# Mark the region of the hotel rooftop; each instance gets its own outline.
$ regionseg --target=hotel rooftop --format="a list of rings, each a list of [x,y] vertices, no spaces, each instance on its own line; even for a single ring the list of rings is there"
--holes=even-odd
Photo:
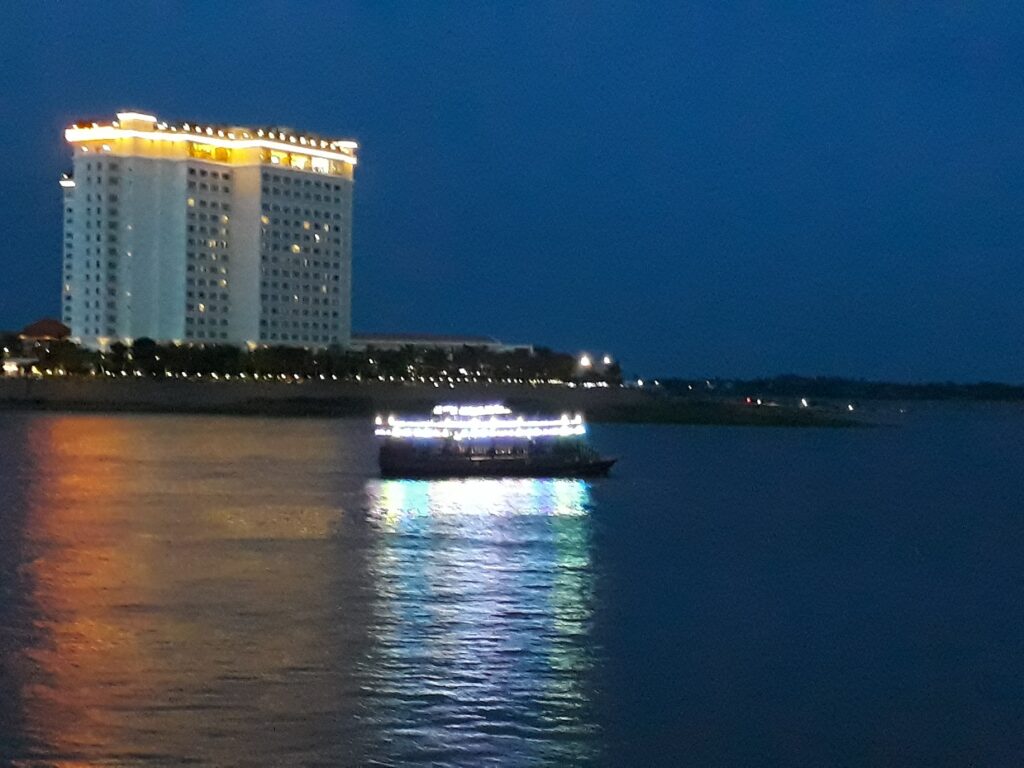
[[[247,127],[199,122],[168,122],[148,113],[122,110],[113,121],[76,121],[65,130],[65,139],[81,153],[127,154],[169,158],[186,157],[215,162],[244,165],[259,163],[351,177],[351,167],[357,163],[355,152],[358,148],[357,141],[330,138],[285,127]]]

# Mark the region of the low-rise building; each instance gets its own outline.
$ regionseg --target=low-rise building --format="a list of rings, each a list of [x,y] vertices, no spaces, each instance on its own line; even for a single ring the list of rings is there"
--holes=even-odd
[[[405,334],[352,334],[350,348],[361,350],[370,348],[395,350],[407,347],[438,349],[450,352],[465,347],[477,348],[492,352],[504,353],[513,352],[524,352],[533,355],[534,347],[528,344],[508,344],[490,336],[470,335],[466,336],[404,333]]]

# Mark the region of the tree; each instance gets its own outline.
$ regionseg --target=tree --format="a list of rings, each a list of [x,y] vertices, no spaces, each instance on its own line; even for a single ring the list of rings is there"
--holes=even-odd
[[[160,353],[160,348],[155,341],[147,337],[141,337],[132,344],[132,357],[136,369],[149,376],[162,376],[164,372],[163,362]]]
[[[98,353],[82,348],[67,340],[52,341],[45,347],[40,346],[36,349],[40,367],[46,369],[55,370],[59,369],[68,374],[86,374],[95,370],[98,362]]]
[[[0,332],[0,354],[6,349],[10,356],[17,356],[21,353],[22,344],[18,334],[13,332]]]
[[[106,361],[111,371],[122,372],[126,370],[129,359],[129,349],[123,342],[117,341],[110,345],[109,351],[106,356]]]

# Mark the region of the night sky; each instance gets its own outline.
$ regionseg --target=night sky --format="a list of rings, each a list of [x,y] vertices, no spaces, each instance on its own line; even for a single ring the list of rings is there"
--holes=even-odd
[[[261,3],[28,2],[6,8],[0,31],[0,139],[7,178],[0,188],[0,329],[58,313],[61,227],[58,176],[71,165],[61,129],[75,117],[109,117],[121,107],[149,110],[167,119],[284,126],[361,141],[354,220],[354,328],[367,332],[489,333],[505,340],[616,354],[630,373],[741,376],[793,372],[902,379],[1024,380],[1024,5],[1017,3],[904,2],[510,3]]]

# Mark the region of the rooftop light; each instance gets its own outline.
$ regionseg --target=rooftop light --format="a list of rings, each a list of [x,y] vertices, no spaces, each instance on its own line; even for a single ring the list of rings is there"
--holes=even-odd
[[[156,123],[158,119],[154,116],[149,114],[129,111],[127,112],[118,112],[116,116],[121,121],[134,120],[146,122]]]

